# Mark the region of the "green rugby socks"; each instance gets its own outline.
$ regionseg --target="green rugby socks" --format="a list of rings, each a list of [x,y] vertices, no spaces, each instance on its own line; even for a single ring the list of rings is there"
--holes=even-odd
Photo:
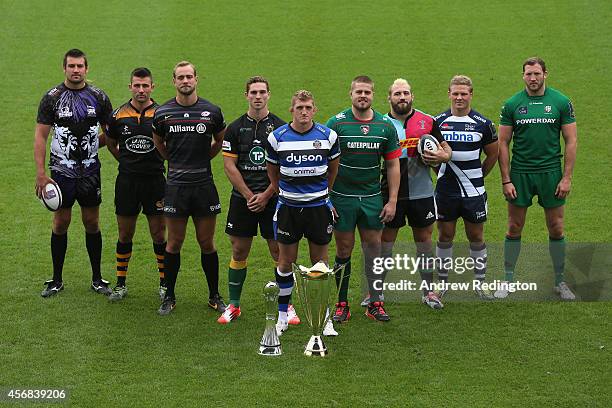
[[[564,281],[565,253],[566,251],[566,244],[565,237],[555,238],[549,237],[549,253],[552,261],[555,278],[555,286],[559,285],[560,283]]]
[[[246,279],[247,269],[247,261],[237,261],[232,258],[229,264],[228,275],[229,295],[229,299],[230,303],[236,307],[240,307],[240,299],[243,286]]]
[[[504,244],[504,262],[505,280],[509,282],[513,281],[515,267],[520,253],[521,247],[521,236],[515,237],[506,236]]]

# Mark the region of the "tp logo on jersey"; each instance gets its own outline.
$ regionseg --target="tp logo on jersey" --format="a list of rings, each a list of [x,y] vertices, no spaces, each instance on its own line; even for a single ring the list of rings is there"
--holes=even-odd
[[[264,164],[265,160],[265,153],[263,147],[259,146],[255,146],[250,150],[249,154],[249,158],[252,163],[256,165],[260,165]]]
[[[320,149],[322,146],[322,145],[321,141],[317,140],[316,139],[313,143],[313,147],[316,149]]]
[[[369,133],[370,129],[369,125],[362,125],[360,126],[361,132],[365,135],[367,135]]]
[[[274,125],[271,123],[269,123],[266,127],[266,133],[267,135],[273,131],[274,129]]]
[[[528,111],[527,107],[522,106],[524,107],[519,107],[518,112],[520,114],[527,114],[528,112]]]
[[[201,134],[206,132],[206,125],[202,123],[200,123],[196,125],[196,131]]]

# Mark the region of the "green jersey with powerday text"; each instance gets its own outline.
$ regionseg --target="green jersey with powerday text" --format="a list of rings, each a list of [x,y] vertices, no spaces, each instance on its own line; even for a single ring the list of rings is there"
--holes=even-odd
[[[355,197],[375,196],[381,193],[380,177],[381,158],[388,160],[400,157],[401,152],[395,127],[388,118],[375,111],[372,119],[368,121],[361,121],[355,118],[350,108],[330,118],[326,125],[337,133],[340,146],[340,160],[338,173],[332,190],[332,194]]]
[[[500,125],[513,126],[513,141],[511,167],[512,172],[524,173],[545,172],[560,169],[562,157],[560,139],[561,126],[575,122],[575,116],[573,106],[569,98],[553,88],[546,87],[544,95],[540,96],[529,96],[526,90],[522,90],[508,99],[502,107],[500,117]]]

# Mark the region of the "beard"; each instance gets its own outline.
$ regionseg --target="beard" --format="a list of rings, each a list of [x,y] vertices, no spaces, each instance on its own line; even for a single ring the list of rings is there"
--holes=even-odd
[[[353,107],[359,112],[366,112],[371,109],[371,105],[373,105],[369,102],[363,101],[358,101],[357,104],[353,104]]]
[[[195,87],[188,88],[186,89],[180,87],[177,89],[179,93],[183,95],[188,96],[194,93],[195,89]]]
[[[404,115],[408,113],[412,110],[412,100],[411,102],[399,103],[397,104],[391,103],[392,111],[400,115]]]
[[[77,85],[84,83],[85,81],[84,77],[80,77],[80,79],[73,79],[72,77],[68,77],[70,78],[66,78],[68,79],[66,80],[72,84]]]

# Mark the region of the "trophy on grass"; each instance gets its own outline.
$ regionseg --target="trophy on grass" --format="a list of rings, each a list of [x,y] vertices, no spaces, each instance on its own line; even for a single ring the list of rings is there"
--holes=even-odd
[[[275,327],[277,314],[278,303],[278,298],[280,290],[276,282],[270,281],[264,286],[263,293],[265,301],[266,321],[265,329],[260,343],[259,354],[269,356],[278,356],[282,354],[281,344]]]
[[[308,356],[318,356],[323,357],[329,353],[322,339],[322,332],[328,320],[331,316],[329,312],[330,298],[330,294],[338,295],[337,291],[331,289],[335,287],[335,273],[341,269],[341,281],[344,277],[344,265],[336,270],[329,268],[325,263],[321,261],[309,268],[300,265],[292,264],[295,280],[297,293],[305,316],[308,324],[312,330],[312,335],[305,348],[304,354]]]

